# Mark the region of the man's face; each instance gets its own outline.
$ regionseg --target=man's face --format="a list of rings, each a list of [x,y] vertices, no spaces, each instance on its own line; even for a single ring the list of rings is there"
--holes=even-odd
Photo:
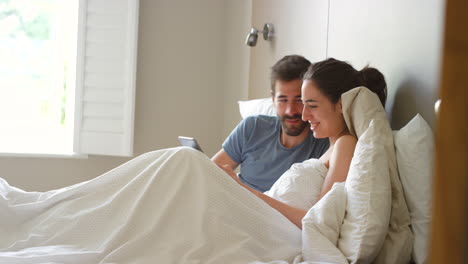
[[[303,104],[301,98],[301,93],[302,79],[297,79],[299,80],[285,81],[277,80],[275,83],[275,93],[273,96],[273,101],[277,111],[278,116],[281,122],[282,128],[285,133],[290,136],[299,136],[304,130],[308,126],[307,122],[302,121],[302,116]]]

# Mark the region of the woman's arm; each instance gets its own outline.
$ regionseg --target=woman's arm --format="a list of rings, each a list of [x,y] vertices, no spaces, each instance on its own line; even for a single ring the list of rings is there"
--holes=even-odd
[[[242,182],[240,180],[234,172],[229,166],[225,165],[220,167],[227,172],[234,180],[242,186],[247,189],[270,205],[272,207],[281,213],[293,223],[301,229],[302,229],[302,219],[308,211],[304,210],[290,206],[271,197],[246,185]]]
[[[350,135],[344,135],[337,139],[333,147],[329,162],[329,168],[323,184],[319,198],[319,200],[330,190],[335,182],[344,182],[346,179],[354,152],[357,140],[354,136]]]

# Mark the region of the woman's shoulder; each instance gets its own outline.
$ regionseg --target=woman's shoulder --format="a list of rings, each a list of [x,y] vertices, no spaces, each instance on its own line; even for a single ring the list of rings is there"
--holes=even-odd
[[[337,139],[335,144],[346,144],[344,145],[350,144],[355,145],[357,143],[357,139],[354,135],[350,134],[346,134],[341,136]]]
[[[348,151],[354,152],[354,149],[357,143],[357,138],[354,136],[350,134],[345,134],[338,138],[335,143],[335,147],[334,148],[340,152],[346,151],[344,152],[350,152]]]

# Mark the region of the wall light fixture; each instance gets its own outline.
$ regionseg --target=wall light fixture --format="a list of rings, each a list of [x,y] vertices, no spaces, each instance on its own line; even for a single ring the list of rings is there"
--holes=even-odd
[[[248,46],[253,47],[256,45],[258,37],[258,33],[262,33],[263,35],[264,40],[272,40],[272,39],[274,36],[274,29],[273,24],[269,23],[266,23],[263,28],[263,31],[260,31],[253,27],[251,29],[247,36],[245,42]]]

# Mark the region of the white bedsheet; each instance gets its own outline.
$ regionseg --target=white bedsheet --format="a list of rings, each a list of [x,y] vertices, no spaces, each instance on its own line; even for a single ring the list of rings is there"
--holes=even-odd
[[[176,148],[147,153],[109,172],[89,181],[61,189],[47,192],[26,192],[8,185],[4,180],[0,178],[0,263],[16,264],[43,263],[212,263],[247,263],[257,261],[261,263],[297,263],[301,261],[301,230],[274,209],[236,183],[201,153],[187,148]],[[328,252],[326,246],[312,250]]]

